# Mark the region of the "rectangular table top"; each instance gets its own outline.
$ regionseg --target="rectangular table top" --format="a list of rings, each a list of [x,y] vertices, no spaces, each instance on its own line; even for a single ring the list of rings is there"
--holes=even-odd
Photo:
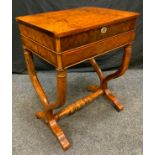
[[[53,35],[57,37],[61,37],[86,31],[95,28],[102,26],[106,26],[107,25],[116,23],[134,18],[135,18],[140,14],[133,12],[123,11],[111,9],[95,7],[79,7],[81,8],[76,8],[72,9],[57,11],[52,11],[44,13],[35,14],[31,15],[17,17],[16,20],[18,21],[43,30],[53,34]]]

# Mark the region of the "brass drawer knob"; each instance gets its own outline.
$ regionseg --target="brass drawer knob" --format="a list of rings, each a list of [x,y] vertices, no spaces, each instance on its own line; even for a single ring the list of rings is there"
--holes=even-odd
[[[102,35],[103,34],[107,32],[107,27],[102,27],[101,30]]]

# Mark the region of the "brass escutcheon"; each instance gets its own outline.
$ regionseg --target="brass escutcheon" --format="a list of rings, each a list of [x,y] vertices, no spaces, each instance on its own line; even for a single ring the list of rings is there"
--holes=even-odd
[[[107,31],[107,27],[102,27],[101,29],[101,33],[106,33]]]

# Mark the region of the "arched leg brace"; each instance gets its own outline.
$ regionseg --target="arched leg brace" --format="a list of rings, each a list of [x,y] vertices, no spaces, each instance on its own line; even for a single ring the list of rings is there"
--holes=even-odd
[[[120,67],[117,71],[105,77],[101,71],[100,67],[97,64],[94,58],[90,59],[89,61],[92,66],[97,74],[99,78],[100,82],[100,86],[93,85],[88,87],[88,90],[91,91],[95,91],[99,89],[100,88],[102,88],[104,92],[104,96],[111,101],[112,101],[113,104],[115,108],[119,111],[123,110],[124,107],[112,93],[108,88],[107,86],[109,81],[113,79],[117,78],[124,74],[125,72],[128,68],[130,60],[131,54],[131,48],[132,48],[131,44],[128,45],[124,47],[124,52],[121,66]]]
[[[49,103],[49,102],[45,93],[37,77],[37,74],[36,74],[34,65],[31,52],[26,49],[24,49],[24,53],[27,69],[30,76],[30,78],[35,89],[41,101],[44,111],[42,112],[36,112],[36,114],[35,114],[37,118],[42,120],[48,124],[54,134],[57,138],[59,142],[64,150],[68,149],[70,146],[70,144],[62,130],[58,125],[54,117],[53,113],[53,109],[63,105],[65,103],[66,95],[66,71],[58,70],[57,73],[57,101],[53,103]]]

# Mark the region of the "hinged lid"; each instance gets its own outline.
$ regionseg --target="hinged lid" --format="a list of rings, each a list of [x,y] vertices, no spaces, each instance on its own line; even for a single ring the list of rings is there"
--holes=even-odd
[[[76,8],[72,9],[57,11],[53,11],[31,15],[24,16],[18,17],[15,19],[19,22],[21,22],[43,30],[51,33],[56,37],[61,37],[78,33],[85,31],[102,26],[109,25],[114,23],[121,22],[134,18],[135,18],[140,14],[133,12],[124,11],[109,9],[105,8],[91,7],[79,7],[81,8]]]

